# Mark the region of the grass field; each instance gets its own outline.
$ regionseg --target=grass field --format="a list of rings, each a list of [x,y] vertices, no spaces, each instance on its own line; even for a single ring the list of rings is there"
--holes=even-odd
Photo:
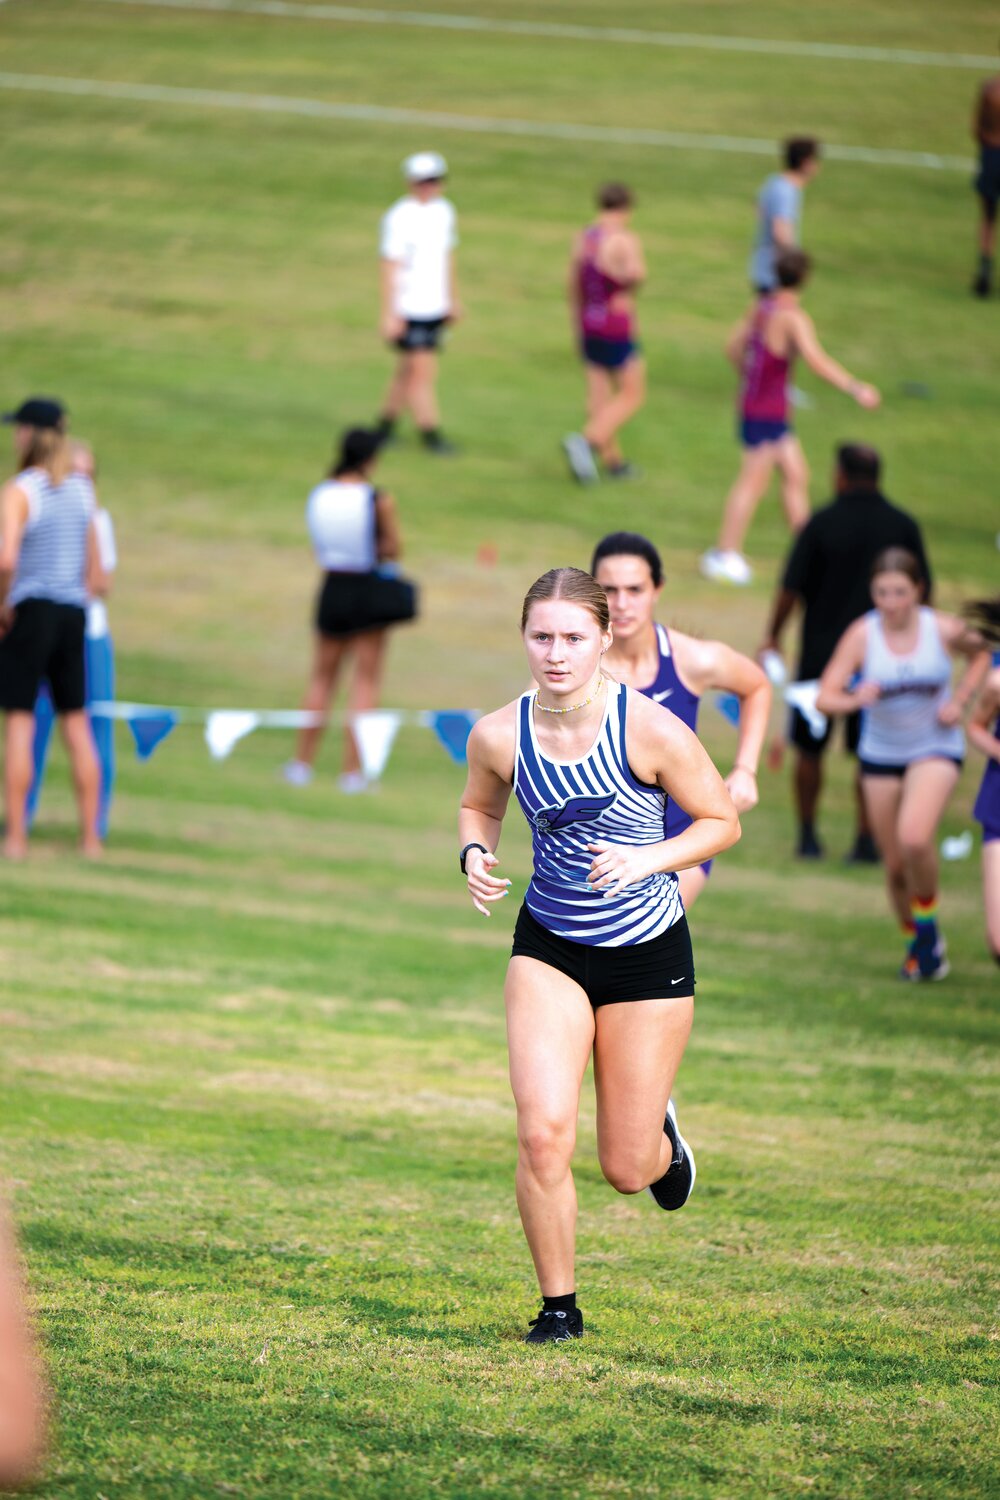
[[[193,729],[180,727],[148,766],[122,756],[113,838],[99,869],[77,862],[64,768],[54,765],[31,860],[3,881],[0,1172],[11,1188],[54,1385],[56,1427],[42,1497],[386,1496],[967,1497],[996,1493],[996,973],[983,948],[976,862],[945,867],[944,905],[954,973],[946,985],[904,990],[878,873],[839,865],[850,831],[848,766],[832,758],[823,868],[793,866],[787,784],[774,776],[695,914],[700,1009],[677,1093],[700,1162],[697,1195],[675,1222],[605,1187],[596,1166],[589,1090],[581,1120],[579,1285],[589,1336],[572,1350],[528,1351],[519,1341],[536,1295],[513,1201],[514,1144],[500,993],[514,905],[486,924],[470,910],[455,871],[454,811],[462,779],[425,730],[404,729],[381,789],[365,800],[337,796],[332,742],[313,790],[293,793],[275,775],[288,741],[261,732],[216,767]],[[122,697],[199,705],[293,706],[303,685],[313,578],[301,510],[339,427],[374,414],[388,365],[376,337],[375,232],[406,152],[430,144],[448,153],[461,220],[465,323],[455,334],[442,378],[448,427],[466,451],[444,465],[403,444],[386,459],[426,613],[394,642],[385,702],[403,707],[490,706],[520,690],[525,675],[514,623],[526,583],[555,562],[584,562],[597,535],[625,522],[658,538],[668,559],[668,620],[755,647],[785,541],[773,501],[750,535],[759,582],[738,596],[705,586],[695,574],[736,460],[723,335],[742,307],[751,197],[769,162],[755,153],[494,134],[152,99],[63,96],[10,84],[12,74],[761,140],[808,128],[837,144],[969,156],[972,69],[731,52],[64,0],[0,5],[0,111],[8,164],[0,261],[6,404],[33,390],[59,392],[97,451],[123,558],[112,611]],[[809,302],[830,349],[887,396],[874,415],[803,378],[816,403],[797,420],[823,498],[833,442],[858,434],[884,449],[888,491],[922,519],[945,604],[996,588],[996,305],[969,299],[974,206],[961,170],[829,162],[808,196],[804,239],[819,263]],[[595,182],[612,175],[635,183],[651,272],[641,311],[652,395],[628,442],[649,477],[627,490],[580,492],[566,484],[556,440],[577,418],[580,393],[560,299],[565,254]],[[943,46],[938,7],[670,4],[475,0],[477,16],[929,50]],[[948,9],[947,48],[974,55],[995,49],[995,18],[967,0]],[[528,875],[528,840],[512,815],[502,853],[518,892]],[[980,765],[969,764],[943,831],[966,828]],[[722,763],[731,730],[706,708],[705,738]],[[437,0],[433,10],[466,14],[474,0]]]

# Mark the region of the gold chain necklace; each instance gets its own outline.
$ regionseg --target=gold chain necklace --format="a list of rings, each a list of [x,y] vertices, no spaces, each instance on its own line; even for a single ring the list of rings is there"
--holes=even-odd
[[[563,707],[551,707],[540,704],[536,690],[535,705],[541,711],[550,714],[565,714],[576,711],[585,707],[595,700],[606,680],[605,673],[599,673],[598,683],[596,688],[588,698],[579,703]]]

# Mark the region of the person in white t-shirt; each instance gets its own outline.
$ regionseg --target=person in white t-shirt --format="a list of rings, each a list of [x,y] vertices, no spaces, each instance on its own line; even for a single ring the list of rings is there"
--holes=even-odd
[[[392,437],[397,420],[409,409],[427,449],[441,455],[455,451],[441,433],[436,392],[437,354],[445,327],[462,316],[456,290],[455,253],[457,239],[455,207],[442,194],[448,167],[443,157],[433,152],[421,152],[408,158],[402,165],[410,190],[391,207],[382,220],[380,248],[381,260],[381,334],[398,352],[398,360],[376,428],[383,442]]]
[[[100,567],[100,593],[92,593],[87,607],[84,645],[86,704],[112,701],[114,697],[114,656],[106,603],[111,577],[117,568],[117,554],[113,524],[109,512],[99,502],[93,514],[93,526]],[[26,810],[28,827],[33,823],[44,780],[49,746],[55,714],[47,682],[36,700],[33,748],[34,777],[28,795]],[[106,840],[115,772],[114,749],[114,722],[106,717],[89,718],[100,770],[100,782],[97,827],[100,840]],[[73,471],[96,485],[96,461],[93,451],[87,443],[74,439],[71,444]]]

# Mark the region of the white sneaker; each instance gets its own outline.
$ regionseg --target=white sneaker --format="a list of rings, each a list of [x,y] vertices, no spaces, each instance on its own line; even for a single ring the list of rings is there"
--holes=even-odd
[[[362,772],[342,773],[338,779],[338,786],[341,791],[350,795],[358,794],[366,792],[371,784]]]
[[[314,777],[314,769],[309,765],[301,761],[293,760],[284,765],[282,769],[283,778],[288,784],[299,787],[309,786]]]
[[[599,482],[600,476],[594,455],[589,443],[581,433],[571,433],[563,438],[562,445],[573,476],[580,484],[587,485]]]
[[[702,576],[711,581],[729,583],[740,586],[748,585],[752,581],[753,571],[747,559],[740,553],[734,550],[724,551],[712,548],[703,554],[699,565]]]

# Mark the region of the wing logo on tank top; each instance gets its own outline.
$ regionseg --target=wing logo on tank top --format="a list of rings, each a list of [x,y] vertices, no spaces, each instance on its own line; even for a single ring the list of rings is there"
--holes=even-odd
[[[654,702],[661,703],[671,696],[674,690],[672,688],[661,692],[651,694]]]
[[[582,795],[570,797],[557,806],[538,809],[532,819],[536,831],[542,834],[551,833],[575,823],[593,821],[615,801],[615,791],[602,795]]]

